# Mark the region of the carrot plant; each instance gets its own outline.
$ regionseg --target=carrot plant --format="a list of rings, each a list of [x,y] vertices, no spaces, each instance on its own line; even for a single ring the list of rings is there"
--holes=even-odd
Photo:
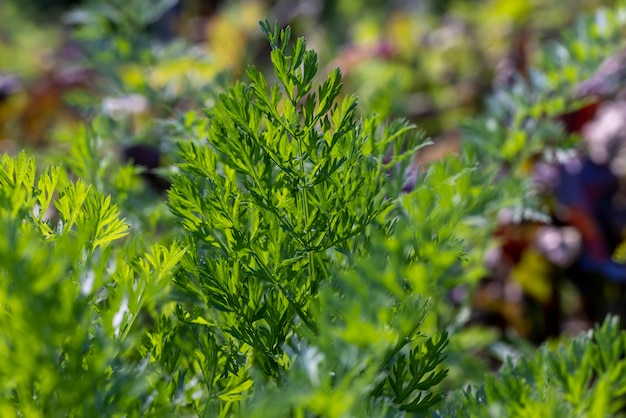
[[[423,409],[436,401],[436,397],[416,398],[417,393],[428,390],[444,376],[440,371],[429,381],[424,371],[414,370],[423,361],[428,372],[433,372],[446,341],[443,335],[432,342],[416,337],[427,306],[412,295],[412,285],[393,271],[383,257],[370,266],[359,260],[371,257],[372,238],[380,239],[393,230],[396,190],[388,184],[387,172],[393,168],[400,180],[410,167],[409,153],[426,142],[404,122],[382,125],[375,117],[359,118],[355,96],[340,97],[341,73],[335,68],[320,85],[316,86],[317,57],[301,37],[290,47],[290,30],[261,25],[269,40],[276,81],[270,86],[265,77],[253,67],[248,68],[249,84],[237,83],[209,111],[204,138],[180,142],[181,169],[169,194],[169,206],[187,232],[187,251],[174,281],[190,301],[179,306],[179,319],[190,324],[211,349],[200,365],[208,394],[204,407],[225,415],[257,375],[258,381],[280,388],[286,385],[305,345],[322,358],[338,349],[330,334],[337,333],[347,340],[345,355],[326,357],[324,368],[314,386],[323,384],[329,404],[317,412],[329,412],[338,407],[348,411],[377,399],[396,408]],[[380,303],[363,306],[360,291],[371,292],[381,286]],[[355,399],[340,406],[329,400],[343,389],[350,390]],[[387,376],[398,392],[394,398],[382,397]],[[370,288],[367,277],[350,280],[356,267],[372,275]],[[389,277],[378,277],[378,270],[389,268]],[[364,352],[348,350],[351,343]],[[293,405],[295,409],[307,410],[306,405]],[[341,365],[347,360],[357,368]],[[403,387],[405,377],[411,385]]]
[[[114,415],[122,411],[140,411],[149,399],[151,377],[159,373],[147,360],[136,357],[137,341],[141,336],[139,320],[141,310],[162,298],[171,273],[183,251],[179,245],[166,246],[155,244],[150,251],[139,256],[124,258],[115,243],[129,233],[129,225],[121,218],[116,205],[106,196],[81,180],[72,183],[60,166],[50,167],[37,175],[34,159],[21,152],[15,159],[3,154],[0,163],[0,223],[4,235],[0,243],[0,323],[3,329],[0,344],[1,383],[0,388],[0,408],[3,416],[62,415]]]

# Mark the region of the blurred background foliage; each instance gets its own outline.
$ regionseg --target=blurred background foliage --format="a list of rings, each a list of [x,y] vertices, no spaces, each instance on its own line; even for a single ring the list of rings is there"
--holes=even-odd
[[[480,111],[494,81],[508,81],[517,72],[526,73],[529,63],[538,61],[541,50],[536,45],[558,37],[561,29],[575,24],[577,16],[601,6],[612,6],[613,1],[581,0],[568,2],[527,0],[512,2],[501,0],[469,1],[255,1],[165,0],[148,3],[137,1],[7,1],[0,6],[4,22],[0,34],[0,90],[13,96],[0,113],[1,138],[39,143],[54,131],[46,128],[68,118],[73,110],[63,108],[69,92],[78,88],[94,88],[96,75],[106,75],[123,89],[143,93],[150,89],[167,90],[169,105],[177,94],[188,99],[191,95],[181,92],[183,80],[206,81],[225,71],[233,78],[241,76],[246,66],[253,63],[267,67],[267,48],[258,29],[258,21],[266,17],[292,27],[295,33],[305,36],[327,67],[339,66],[346,77],[347,90],[358,94],[364,107],[385,116],[404,117],[416,122],[431,136],[443,135],[454,142],[452,131],[463,119]],[[79,68],[95,70],[96,74],[76,73],[77,61],[92,63]]]
[[[307,38],[309,46],[318,52],[323,75],[337,65],[344,75],[345,93],[358,95],[363,113],[377,112],[383,118],[403,117],[417,124],[435,143],[418,154],[416,161],[423,166],[464,148],[473,162],[498,164],[498,184],[508,191],[510,207],[500,213],[496,229],[462,223],[464,237],[472,237],[476,251],[467,255],[473,267],[463,271],[467,285],[444,290],[430,320],[461,330],[449,346],[450,377],[443,383],[452,387],[482,376],[486,369],[497,367],[507,354],[524,352],[532,344],[585,328],[609,311],[623,309],[622,284],[626,275],[610,257],[624,239],[621,229],[626,225],[620,203],[623,199],[622,175],[609,167],[611,162],[590,159],[586,150],[594,148],[593,133],[584,135],[578,121],[592,118],[575,113],[581,103],[569,93],[595,71],[601,61],[622,45],[624,12],[594,14],[601,6],[611,10],[620,2],[593,0],[454,0],[338,1],[82,0],[11,0],[0,2],[0,151],[16,152],[26,147],[47,162],[71,156],[66,163],[74,173],[114,197],[134,231],[130,246],[145,246],[152,230],[165,242],[175,234],[163,195],[177,159],[175,144],[178,139],[203,137],[205,126],[195,115],[212,106],[218,94],[252,63],[270,75],[269,47],[257,25],[265,17]],[[465,198],[492,191],[490,172],[483,178],[473,176]],[[459,274],[457,263],[438,257],[443,278]],[[465,168],[456,160],[449,159],[432,180]],[[439,214],[406,206],[424,224]],[[478,216],[485,207],[469,208],[462,216]],[[585,169],[574,172],[566,169],[573,160]]]

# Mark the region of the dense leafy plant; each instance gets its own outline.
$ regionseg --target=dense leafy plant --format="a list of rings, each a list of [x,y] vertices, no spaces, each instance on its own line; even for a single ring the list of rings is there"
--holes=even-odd
[[[0,359],[3,377],[0,392],[0,407],[4,416],[80,414],[111,415],[123,410],[140,410],[151,403],[149,381],[156,371],[147,360],[135,357],[137,339],[141,334],[134,326],[143,309],[162,299],[172,270],[184,250],[175,244],[169,247],[154,244],[150,253],[124,257],[113,244],[129,233],[128,228],[111,199],[80,180],[71,183],[61,166],[52,167],[37,175],[34,160],[23,153],[14,158],[4,155],[0,162],[0,220],[4,236],[0,246],[0,320],[2,324],[2,344]]]
[[[210,111],[205,143],[198,140],[181,143],[181,175],[175,177],[168,204],[189,233],[188,251],[174,282],[198,302],[178,312],[180,320],[205,324],[203,331],[217,359],[206,359],[202,369],[211,392],[224,386],[223,392],[233,394],[233,375],[240,391],[246,390],[246,375],[255,369],[281,388],[304,343],[314,351],[326,344],[320,355],[328,355],[339,342],[328,337],[340,327],[346,344],[366,348],[362,364],[367,368],[354,377],[356,355],[334,357],[339,364],[348,361],[354,366],[340,371],[323,362],[335,382],[324,390],[351,389],[354,403],[344,403],[345,412],[332,412],[333,404],[295,406],[339,416],[365,404],[359,399],[382,398],[386,373],[397,373],[387,381],[397,393],[392,403],[406,409],[424,409],[434,398],[414,399],[415,391],[428,389],[444,376],[440,373],[422,382],[424,375],[435,368],[446,338],[428,344],[415,339],[425,306],[413,300],[412,287],[402,276],[385,278],[381,306],[371,305],[361,311],[362,297],[358,292],[376,290],[337,278],[354,270],[356,259],[371,256],[372,234],[391,233],[396,218],[390,216],[400,187],[387,186],[386,171],[395,167],[401,179],[409,165],[408,154],[402,157],[399,151],[418,147],[420,138],[407,132],[411,127],[401,122],[379,128],[377,118],[357,119],[355,97],[346,97],[337,102],[340,89],[340,72],[335,69],[315,91],[313,81],[317,71],[317,58],[300,37],[288,51],[290,31],[262,25],[270,41],[277,82],[269,91],[266,79],[253,67],[247,71],[252,83],[234,85]],[[374,273],[387,265],[384,257],[364,271]],[[407,388],[402,383],[405,373],[416,374]],[[318,299],[319,289],[331,286],[327,298]],[[412,323],[396,330],[395,321]],[[320,314],[326,320],[325,329],[320,329]],[[388,337],[380,341],[382,329],[387,328]],[[372,381],[381,386],[370,394]],[[229,407],[215,406],[225,414]],[[360,395],[355,380],[364,387]],[[385,294],[392,288],[396,298]],[[406,315],[418,313],[412,321]],[[222,404],[229,404],[216,393]]]

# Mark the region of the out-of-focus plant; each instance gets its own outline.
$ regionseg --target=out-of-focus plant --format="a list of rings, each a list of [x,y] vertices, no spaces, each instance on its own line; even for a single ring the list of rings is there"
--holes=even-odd
[[[61,166],[50,167],[37,176],[34,160],[21,152],[15,159],[3,154],[0,161],[0,221],[4,236],[0,244],[0,303],[2,383],[0,387],[0,408],[3,416],[44,415],[108,415],[149,408],[158,397],[150,381],[160,373],[148,360],[137,357],[137,346],[146,330],[141,323],[141,311],[163,300],[171,272],[185,249],[175,244],[169,247],[154,244],[150,252],[137,254],[129,251],[123,256],[117,241],[128,234],[128,228],[111,199],[83,181],[70,182]],[[52,206],[58,211],[58,216],[51,216]]]
[[[444,417],[490,417],[513,416],[585,416],[592,417],[623,416],[625,384],[623,370],[625,366],[626,334],[620,330],[619,320],[615,317],[609,317],[592,331],[583,334],[571,341],[554,348],[542,347],[530,358],[509,359],[497,376],[488,376],[483,386],[475,389],[465,389],[454,394],[448,408],[444,409],[433,415]]]
[[[596,158],[597,150],[601,145],[588,134],[596,110],[607,104],[606,99],[599,97],[581,97],[583,83],[603,60],[619,51],[624,22],[622,5],[614,10],[601,9],[593,15],[579,18],[577,25],[558,42],[550,42],[538,55],[540,64],[530,70],[526,80],[520,75],[514,83],[500,86],[486,104],[486,114],[465,123],[463,127],[463,154],[473,149],[482,164],[496,164],[500,166],[499,182],[508,194],[506,205],[510,208],[501,214],[496,236],[500,242],[490,253],[493,287],[501,289],[500,295],[486,304],[482,301],[483,308],[499,317],[523,335],[537,341],[559,334],[570,320],[587,316],[590,321],[602,320],[608,309],[619,309],[619,303],[603,296],[607,286],[616,297],[615,285],[608,283],[624,281],[625,269],[609,259],[619,240],[619,231],[623,223],[619,201],[618,173],[612,171],[609,161],[601,161]],[[511,299],[515,292],[524,296]],[[619,91],[620,85],[613,85],[614,92]],[[596,131],[603,130],[595,120]]]

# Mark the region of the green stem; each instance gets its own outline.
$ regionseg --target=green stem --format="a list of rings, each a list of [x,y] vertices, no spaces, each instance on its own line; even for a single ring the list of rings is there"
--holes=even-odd
[[[315,334],[319,333],[315,324],[306,314],[292,296],[288,294],[287,290],[276,280],[274,280],[272,274],[267,267],[259,257],[256,253],[253,253],[253,257],[261,267],[269,279],[268,282],[278,288],[286,299],[291,307],[295,310],[298,315],[309,329]]]

